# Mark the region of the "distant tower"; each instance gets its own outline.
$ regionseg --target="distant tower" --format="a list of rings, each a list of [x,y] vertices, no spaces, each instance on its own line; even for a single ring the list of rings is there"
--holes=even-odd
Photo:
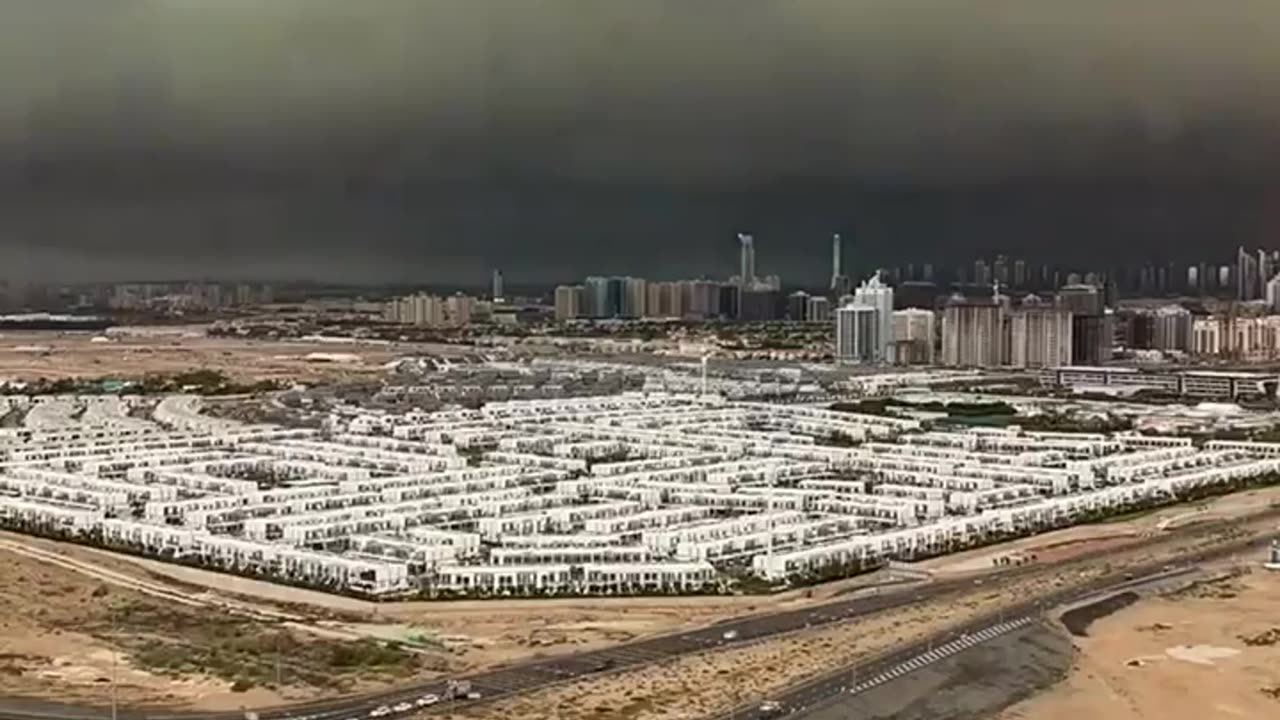
[[[740,284],[742,288],[750,288],[755,282],[755,262],[753,237],[749,234],[739,233],[738,238],[740,245]]]
[[[492,299],[496,302],[501,302],[504,298],[504,284],[502,271],[499,269],[494,269],[492,272],[491,284],[492,282]]]
[[[834,286],[835,279],[842,275],[842,246],[840,233],[833,234],[832,245],[832,269],[833,267],[832,281]]]
[[[849,293],[851,284],[848,277],[843,273],[842,260],[843,253],[841,236],[837,232],[832,238],[832,275],[830,285],[830,289],[836,298]]]

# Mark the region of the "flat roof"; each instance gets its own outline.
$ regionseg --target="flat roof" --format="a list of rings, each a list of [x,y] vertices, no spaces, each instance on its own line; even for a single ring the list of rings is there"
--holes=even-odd
[[[1193,369],[1178,370],[1174,369],[1154,369],[1127,367],[1082,366],[1060,366],[1052,369],[1056,372],[1069,372],[1115,374],[1179,375],[1197,377],[1232,379],[1280,379],[1280,374],[1254,371],[1199,370]]]

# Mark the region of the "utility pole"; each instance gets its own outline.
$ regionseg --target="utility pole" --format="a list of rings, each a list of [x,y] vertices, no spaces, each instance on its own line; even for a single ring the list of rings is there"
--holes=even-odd
[[[118,642],[115,605],[113,602],[110,607],[112,656],[111,673],[111,720],[118,720],[118,688],[117,684]]]

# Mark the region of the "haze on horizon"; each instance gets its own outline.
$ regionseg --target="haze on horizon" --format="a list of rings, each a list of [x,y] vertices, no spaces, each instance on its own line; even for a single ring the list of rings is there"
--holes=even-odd
[[[1063,260],[1227,257],[1236,244],[1276,244],[1280,232],[1280,6],[1272,0],[1077,0],[723,0],[634,2],[575,0],[271,0],[7,0],[0,9],[0,273],[66,281],[193,274],[368,281],[475,279],[499,265],[513,281],[554,281],[593,272],[672,276],[731,272],[735,231],[755,232],[760,269],[801,283],[825,277],[830,231],[852,237],[852,261],[943,260],[999,251]]]

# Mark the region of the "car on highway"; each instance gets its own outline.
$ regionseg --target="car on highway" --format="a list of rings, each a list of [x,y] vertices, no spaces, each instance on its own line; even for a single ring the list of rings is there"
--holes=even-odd
[[[780,714],[782,710],[782,707],[780,703],[776,701],[764,701],[758,709],[759,713],[767,715]]]
[[[390,715],[392,711],[390,707],[384,705],[373,709],[369,713],[369,717],[376,718],[384,717]]]
[[[414,705],[408,702],[402,702],[393,706],[392,710],[397,713],[403,713],[408,712],[414,709]]]
[[[725,641],[731,641],[736,640],[739,636],[739,632],[736,630],[727,630],[722,635],[722,639]]]
[[[477,691],[471,691],[466,694],[465,698],[468,700],[478,700],[482,698],[482,694]]]
[[[438,696],[434,694],[429,694],[419,697],[414,703],[419,707],[428,707],[437,704],[440,700]]]

